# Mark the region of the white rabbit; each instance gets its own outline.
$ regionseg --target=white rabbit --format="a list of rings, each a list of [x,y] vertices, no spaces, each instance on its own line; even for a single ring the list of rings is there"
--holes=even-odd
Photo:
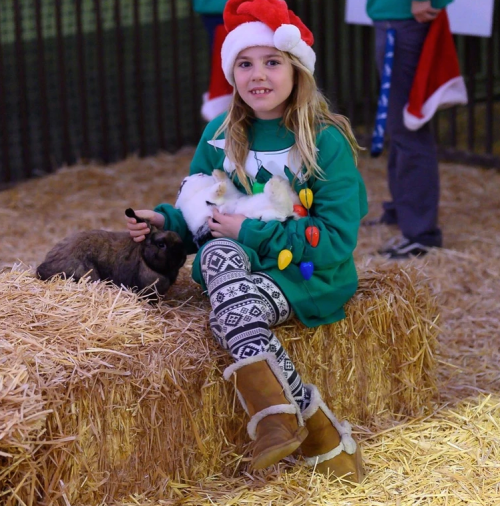
[[[224,171],[220,170],[214,170],[211,175],[203,174],[195,174],[184,179],[179,190],[175,207],[180,209],[189,229],[192,233],[195,244],[199,247],[212,237],[207,222],[208,218],[212,216],[213,207],[217,207],[221,213],[234,214],[242,214],[249,218],[258,219],[265,221],[277,220],[284,221],[290,217],[297,218],[293,209],[294,204],[299,204],[300,200],[292,188],[288,180],[279,176],[274,176],[265,184],[263,192],[252,195],[246,195],[239,191]]]

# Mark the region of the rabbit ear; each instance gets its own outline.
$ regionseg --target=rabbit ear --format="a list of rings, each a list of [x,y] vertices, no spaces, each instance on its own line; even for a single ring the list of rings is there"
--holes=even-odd
[[[177,193],[177,198],[179,197],[185,184],[187,183],[189,176],[187,177],[185,177],[182,181]]]
[[[213,170],[212,175],[216,181],[221,182],[222,182],[228,179],[228,177],[226,173],[222,170],[218,169],[214,169],[216,170]]]
[[[218,183],[216,188],[215,195],[218,198],[222,198],[225,194],[227,190],[227,186],[226,182],[222,182]]]

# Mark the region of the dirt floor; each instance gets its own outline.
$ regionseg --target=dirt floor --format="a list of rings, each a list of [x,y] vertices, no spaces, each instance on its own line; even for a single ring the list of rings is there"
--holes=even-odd
[[[392,504],[397,505],[430,504],[456,505],[461,504],[493,505],[500,503],[500,374],[499,370],[500,358],[500,173],[494,170],[450,164],[441,164],[442,181],[440,219],[444,235],[444,248],[433,251],[422,259],[411,260],[428,279],[440,305],[439,392],[435,413],[430,419],[407,421],[392,429],[386,427],[378,433],[364,433],[367,468],[372,470],[375,477],[380,461],[372,456],[384,453],[389,474],[400,478],[387,483],[367,484],[357,488],[325,493],[325,482],[303,480],[296,484],[292,475],[270,474],[266,477],[243,476],[233,482],[195,484],[191,487],[182,486],[173,494],[177,501],[164,500],[158,504],[298,504]],[[0,245],[0,267],[9,267],[19,262],[33,267],[40,262],[53,244],[73,231],[91,228],[124,229],[123,211],[126,207],[149,208],[160,202],[173,202],[179,183],[187,172],[192,150],[188,149],[174,156],[164,155],[144,160],[131,159],[106,167],[96,165],[65,168],[50,176],[26,182],[0,193],[0,215],[2,234]],[[374,253],[382,243],[398,232],[392,226],[361,227],[356,257],[360,269],[385,263],[384,259]],[[385,159],[361,158],[360,167],[368,189],[370,208],[369,219],[379,216],[381,203],[387,196],[385,177]],[[431,440],[435,451],[433,458],[426,460],[417,450],[429,445],[427,431],[441,431],[442,437]],[[459,434],[466,432],[479,443],[471,446],[452,440],[444,426]],[[447,451],[470,457],[468,463],[453,460]],[[399,444],[402,453],[396,456],[386,437]],[[439,485],[428,485],[428,480],[439,481]]]

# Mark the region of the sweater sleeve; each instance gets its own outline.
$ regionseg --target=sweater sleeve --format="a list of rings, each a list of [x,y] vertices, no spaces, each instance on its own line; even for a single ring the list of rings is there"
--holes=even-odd
[[[317,146],[319,151],[318,162],[324,173],[324,178],[311,178],[308,182],[308,187],[313,191],[313,202],[309,216],[296,220],[290,219],[285,222],[272,221],[268,223],[248,218],[243,222],[238,239],[243,244],[257,251],[260,257],[278,258],[280,252],[284,249],[291,249],[293,257],[292,262],[298,264],[303,261],[312,261],[317,270],[333,268],[351,257],[357,243],[357,238],[360,221],[367,211],[366,191],[360,175],[356,167],[349,144],[339,130],[331,125],[318,135]],[[307,242],[305,231],[308,226],[317,226],[320,236],[318,247],[313,247]]]

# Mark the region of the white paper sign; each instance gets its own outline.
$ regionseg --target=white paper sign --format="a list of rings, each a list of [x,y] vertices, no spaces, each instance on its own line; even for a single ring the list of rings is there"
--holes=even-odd
[[[447,8],[452,33],[464,35],[470,35],[486,37],[491,37],[492,33],[494,5],[494,0],[454,0]],[[366,13],[366,6],[367,0],[346,0],[345,21],[348,23],[370,25],[373,23]]]
[[[367,25],[372,25],[372,20],[368,16],[366,12],[366,8],[367,0],[346,0],[345,19],[347,23]]]

